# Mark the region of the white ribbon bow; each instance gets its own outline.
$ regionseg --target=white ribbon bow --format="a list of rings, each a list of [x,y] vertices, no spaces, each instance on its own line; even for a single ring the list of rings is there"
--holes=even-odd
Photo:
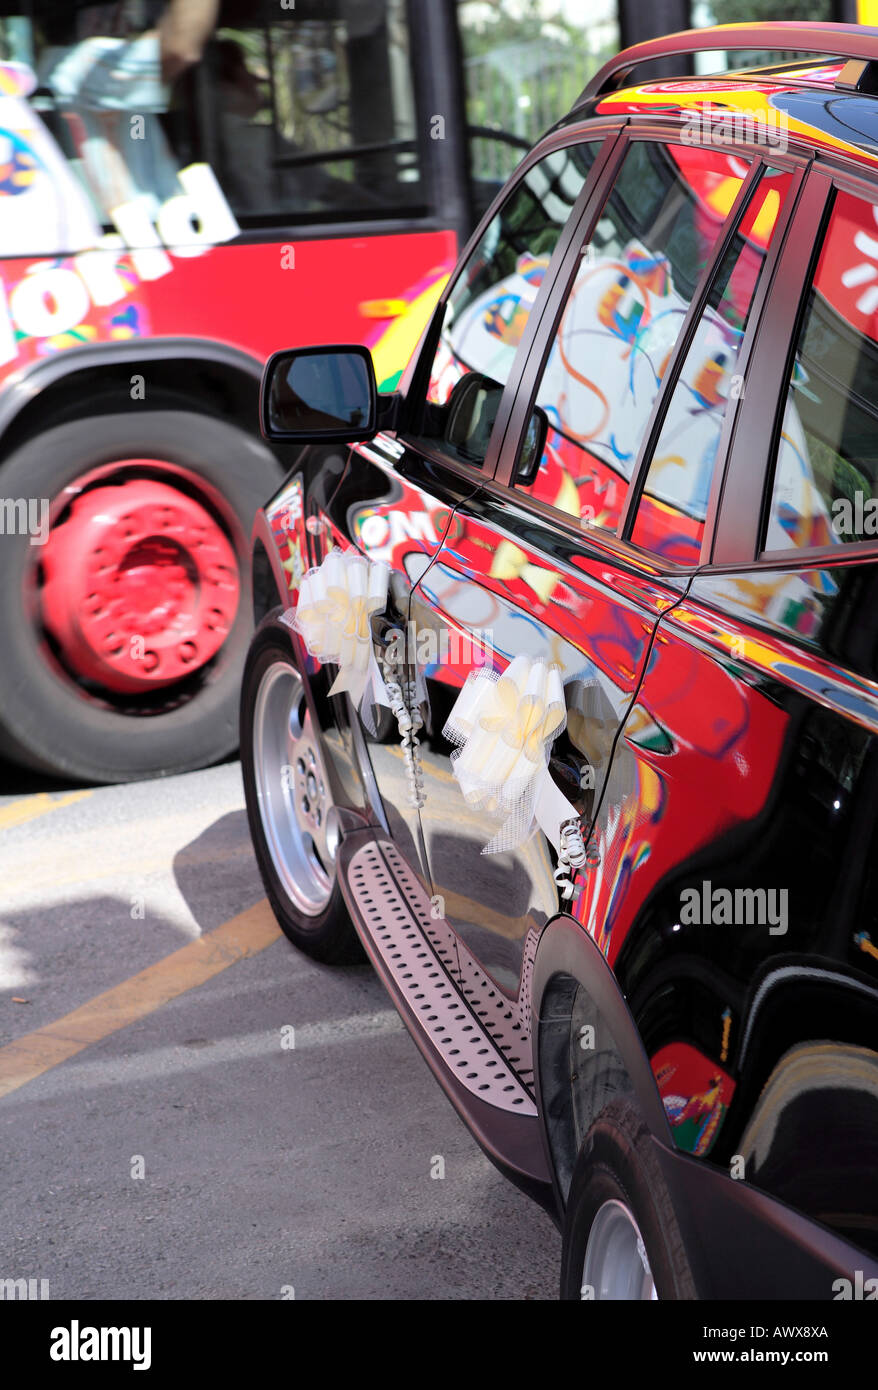
[[[556,785],[548,772],[549,748],[566,725],[566,704],[559,666],[520,654],[501,675],[485,666],[471,672],[453,707],[442,734],[458,748],[451,756],[452,767],[467,803],[503,818],[503,823],[481,853],[501,853],[526,841],[536,819],[556,849],[560,848],[560,825],[578,813]]]
[[[283,614],[282,620],[301,635],[309,653],[323,663],[331,663],[340,667],[329,694],[349,693],[370,733],[376,733],[372,704],[390,705],[390,699],[375,658],[370,621],[372,614],[383,610],[387,602],[389,567],[386,563],[370,561],[352,550],[343,552],[333,547],[319,567],[308,570],[301,580],[297,605]]]

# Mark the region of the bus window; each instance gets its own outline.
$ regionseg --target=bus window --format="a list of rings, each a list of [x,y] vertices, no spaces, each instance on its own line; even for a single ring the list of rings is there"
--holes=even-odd
[[[467,130],[474,211],[479,218],[530,147],[576,100],[592,73],[620,47],[617,0],[591,0],[587,23],[571,19],[577,8],[562,0],[505,7],[488,7],[480,0],[458,0],[457,11],[464,66]]]
[[[0,255],[46,254],[85,249],[105,231],[120,231],[127,245],[149,245],[161,213],[180,244],[228,241],[243,228],[421,213],[423,198],[416,141],[406,0],[298,0],[294,11],[251,0],[127,0],[98,4],[64,0],[19,0],[20,13],[0,16],[0,165],[8,163],[18,191],[28,191],[0,232]]]
[[[221,28],[209,50],[206,77],[218,123],[206,131],[210,157],[235,214],[241,218],[276,218],[290,212],[366,216],[411,209],[421,198],[405,0],[300,0],[289,14],[272,5],[270,23]]]

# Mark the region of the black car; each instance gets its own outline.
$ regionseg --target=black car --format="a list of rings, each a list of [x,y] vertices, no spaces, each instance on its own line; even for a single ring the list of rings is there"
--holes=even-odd
[[[252,551],[257,624],[243,682],[241,742],[251,832],[268,895],[286,936],[317,960],[340,963],[366,951],[438,1081],[493,1162],[563,1225],[563,1298],[878,1298],[878,359],[877,31],[850,26],[769,24],[678,35],[626,51],[594,77],[570,113],[528,154],[471,239],[395,394],[378,395],[367,349],[343,346],[275,354],[263,379],[263,429],[269,440],[302,446],[295,469],[256,521]],[[708,48],[764,50],[773,44],[784,60],[707,78],[630,82],[635,66]]]

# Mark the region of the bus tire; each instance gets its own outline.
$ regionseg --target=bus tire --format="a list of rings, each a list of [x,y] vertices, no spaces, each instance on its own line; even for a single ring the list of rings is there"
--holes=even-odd
[[[138,412],[136,405],[125,412],[77,420],[49,429],[18,447],[0,466],[0,586],[0,755],[42,773],[95,784],[144,779],[202,768],[233,752],[238,742],[238,690],[252,624],[249,541],[255,511],[280,484],[281,467],[267,446],[230,423],[194,412],[163,410]],[[72,556],[93,555],[99,523],[83,517],[83,500],[96,489],[124,516],[124,495],[140,503],[157,495],[148,482],[173,490],[185,516],[207,524],[178,530],[193,553],[162,536],[148,538],[136,558],[118,564],[127,589],[126,642],[133,614],[174,611],[150,607],[173,562],[190,587],[173,587],[185,611],[193,593],[205,592],[205,573],[191,563],[204,533],[214,542],[209,552],[226,556],[225,575],[237,573],[237,608],[228,597],[228,627],[211,618],[191,649],[214,653],[168,686],[119,689],[132,676],[102,667],[81,673],[88,660],[103,658],[94,638],[83,659],[77,584],[87,590],[91,580]],[[35,503],[34,521],[44,501],[51,503],[53,520],[45,546],[20,528],[20,498]],[[63,608],[67,646],[59,645],[57,610]],[[115,595],[116,571],[109,567],[106,592]],[[141,588],[130,573],[140,563]],[[136,515],[149,518],[153,514],[143,508]],[[234,595],[234,578],[225,592]],[[47,589],[46,573],[55,575]],[[92,498],[92,512],[102,510]]]

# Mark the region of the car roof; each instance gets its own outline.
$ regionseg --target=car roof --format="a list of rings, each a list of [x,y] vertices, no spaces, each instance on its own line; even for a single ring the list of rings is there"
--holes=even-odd
[[[690,31],[647,42],[624,51],[598,72],[555,131],[595,116],[627,116],[677,119],[682,122],[713,121],[725,114],[753,139],[753,129],[762,125],[770,138],[772,130],[808,147],[847,155],[871,165],[878,163],[878,31],[850,25],[800,25],[771,23]],[[727,42],[730,50],[774,52],[796,50],[796,39],[810,47],[826,38],[826,49],[811,56],[696,76],[662,77],[630,83],[644,62],[690,63],[696,51],[714,52]]]

